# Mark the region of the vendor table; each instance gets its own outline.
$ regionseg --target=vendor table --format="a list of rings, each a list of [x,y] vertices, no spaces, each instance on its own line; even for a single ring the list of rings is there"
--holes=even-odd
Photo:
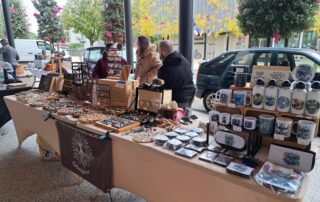
[[[152,143],[143,144],[139,144],[132,141],[130,136],[115,134],[111,134],[112,142],[113,170],[113,183],[114,187],[122,188],[142,196],[148,201],[163,202],[190,202],[198,201],[205,202],[219,201],[230,202],[236,201],[239,202],[276,202],[285,201],[290,202],[302,200],[309,180],[307,174],[300,192],[295,198],[289,198],[281,195],[277,195],[268,189],[261,187],[253,180],[245,179],[234,175],[228,174],[223,167],[200,161],[196,157],[190,160],[177,156],[172,152],[157,146]],[[57,131],[54,120],[43,121],[43,115],[44,111],[32,108],[27,105],[17,102],[14,96],[7,96],[5,101],[13,118],[14,125],[15,125],[20,145],[29,136],[36,133],[46,140],[58,153],[59,151],[59,144]],[[59,117],[55,117],[75,124],[80,128],[85,129],[98,134],[104,134],[106,131],[89,124],[79,124],[70,119]],[[256,156],[261,160],[265,160],[268,152],[268,148],[262,148]]]
[[[14,94],[22,91],[26,91],[31,89],[31,87],[20,87],[22,88],[17,88],[2,90],[0,90],[0,128],[10,120],[11,120],[11,117],[7,107],[4,101],[4,97],[9,95],[13,95]]]

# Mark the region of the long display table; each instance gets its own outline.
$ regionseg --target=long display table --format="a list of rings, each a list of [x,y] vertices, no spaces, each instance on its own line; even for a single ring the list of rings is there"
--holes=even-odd
[[[277,195],[270,190],[260,186],[253,180],[246,179],[227,173],[225,168],[201,161],[196,157],[190,160],[177,156],[172,152],[157,146],[152,143],[143,144],[139,144],[132,141],[130,136],[126,136],[118,134],[111,134],[112,142],[113,172],[113,183],[114,187],[122,188],[142,196],[148,201],[155,202],[192,202],[196,201],[207,202],[217,201],[232,202],[259,202],[302,201],[309,180],[307,174],[300,192],[295,198],[289,198],[281,195]],[[44,110],[32,108],[27,105],[17,102],[15,96],[7,96],[5,100],[12,117],[18,135],[19,145],[29,136],[36,133],[44,139],[59,153],[59,144],[57,130],[55,124],[55,120],[50,119],[45,122],[43,116]],[[90,124],[83,124],[77,123],[72,120],[61,117],[55,117],[75,124],[80,128],[88,130],[98,134],[104,134],[106,131]],[[261,160],[267,159],[268,148],[262,148],[256,156]]]

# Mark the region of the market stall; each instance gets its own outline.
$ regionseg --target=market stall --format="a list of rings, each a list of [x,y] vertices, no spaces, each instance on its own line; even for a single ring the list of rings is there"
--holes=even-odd
[[[140,195],[148,201],[196,201],[200,199],[203,201],[212,201],[213,198],[220,201],[279,201],[302,201],[309,180],[307,175],[304,181],[300,193],[293,198],[274,194],[272,191],[261,187],[252,180],[244,179],[226,172],[225,168],[194,158],[190,160],[176,155],[173,152],[157,146],[153,143],[148,143],[140,144],[133,141],[131,136],[116,134],[111,134],[112,142],[113,174],[113,186],[126,189],[127,190]],[[58,152],[60,152],[59,146],[58,133],[55,124],[56,120],[49,119],[48,121],[44,121],[43,115],[45,111],[17,102],[14,96],[5,97],[5,101],[13,118],[19,139],[20,144],[29,136],[35,133],[39,134],[45,140]],[[77,127],[89,130],[98,134],[105,134],[106,130],[102,129],[91,124],[84,124],[78,123]],[[262,160],[267,159],[268,148],[263,148],[257,153],[257,157]],[[220,194],[227,191],[233,194]],[[21,116],[21,114],[28,114],[28,116]]]
[[[317,134],[319,123],[319,110],[320,82],[315,82],[307,88],[308,82],[297,81],[292,84],[285,78],[279,84],[272,78],[258,78],[247,85],[245,71],[236,68],[235,85],[228,89],[223,89],[217,92],[213,110],[208,114],[209,122],[191,115],[189,111],[177,108],[177,103],[171,101],[172,92],[161,88],[163,82],[156,80],[151,84],[138,85],[137,81],[127,81],[112,79],[103,79],[87,83],[79,72],[73,80],[74,86],[64,86],[61,93],[34,90],[5,97],[5,101],[15,124],[20,147],[27,137],[36,133],[48,143],[61,157],[61,164],[105,192],[111,187],[123,188],[140,195],[149,201],[302,201],[309,182],[308,174],[313,168],[315,160],[312,143]],[[51,83],[47,81],[39,84],[44,89],[50,89]],[[102,175],[98,179],[96,173]],[[288,74],[281,74],[284,78]],[[68,88],[68,94],[64,89]]]

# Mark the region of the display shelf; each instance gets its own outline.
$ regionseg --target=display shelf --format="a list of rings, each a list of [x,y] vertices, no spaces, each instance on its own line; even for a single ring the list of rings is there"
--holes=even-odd
[[[242,114],[244,113],[243,109],[245,108],[235,107],[228,105],[219,103],[215,103],[214,106],[214,110],[225,113],[236,114]]]
[[[233,85],[229,88],[233,91],[240,90],[248,91],[252,91],[254,89],[251,87],[251,83],[246,83],[246,86],[244,87],[238,87]]]
[[[273,115],[277,117],[285,117],[290,118],[294,121],[297,121],[302,119],[307,120],[311,120],[315,122],[316,124],[316,130],[315,137],[317,137],[319,128],[320,118],[316,116],[298,115],[287,112],[281,112],[269,110],[252,108],[253,107],[246,107],[245,106],[243,115],[246,116],[253,116],[259,118],[257,117],[261,114],[268,114]]]

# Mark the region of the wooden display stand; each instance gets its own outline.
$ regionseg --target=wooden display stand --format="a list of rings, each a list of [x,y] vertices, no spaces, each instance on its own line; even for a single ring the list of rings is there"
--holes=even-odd
[[[128,108],[129,107],[132,100],[132,95],[134,91],[138,86],[139,85],[139,81],[121,81],[109,79],[100,79],[97,81],[97,85],[106,86],[108,86],[110,95],[108,96],[111,102],[107,101],[106,103],[107,105],[112,106],[119,106]]]
[[[233,114],[242,114],[245,118],[245,116],[249,116],[256,117],[258,120],[260,114],[267,114],[272,115],[276,117],[286,117],[292,119],[293,121],[302,120],[311,120],[316,122],[316,131],[318,131],[320,121],[319,117],[314,117],[302,115],[297,115],[290,113],[284,113],[280,112],[261,109],[256,109],[248,106],[241,108],[233,108],[229,105],[221,104],[215,104],[214,108],[216,111]],[[226,127],[226,130],[229,130],[234,133],[238,135],[243,137],[247,137],[252,140],[256,144],[262,144],[251,152],[256,153],[262,145],[266,146],[270,146],[270,144],[277,144],[285,146],[293,147],[306,150],[310,150],[311,144],[306,146],[298,144],[296,137],[292,136],[284,140],[280,140],[274,139],[273,135],[269,135],[261,134],[255,130],[254,131],[243,129],[242,128],[242,132],[233,131],[232,127]],[[315,133],[315,138],[317,135]]]
[[[142,110],[144,111],[158,113],[161,108],[162,105],[170,103],[172,100],[172,90],[165,90],[157,91],[149,89],[139,88],[137,88],[136,96],[137,95],[136,101],[136,105],[135,109]]]

